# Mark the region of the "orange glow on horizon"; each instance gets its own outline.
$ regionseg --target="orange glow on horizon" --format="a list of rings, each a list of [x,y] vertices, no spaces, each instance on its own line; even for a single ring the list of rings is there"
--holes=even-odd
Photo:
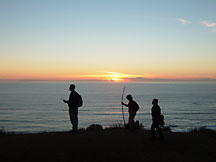
[[[183,76],[177,75],[154,75],[146,74],[141,75],[129,74],[114,72],[96,72],[102,74],[96,74],[92,75],[88,74],[89,75],[69,74],[70,75],[64,74],[49,74],[45,73],[41,74],[31,74],[27,73],[23,74],[17,74],[13,73],[9,74],[0,74],[0,81],[28,81],[35,81],[41,81],[64,81],[68,80],[87,81],[101,81],[110,82],[108,81],[115,82],[136,82],[155,81],[172,80],[181,81],[188,80],[188,81],[192,80],[211,79],[216,79],[215,75],[210,77],[204,76],[191,76],[181,75]]]

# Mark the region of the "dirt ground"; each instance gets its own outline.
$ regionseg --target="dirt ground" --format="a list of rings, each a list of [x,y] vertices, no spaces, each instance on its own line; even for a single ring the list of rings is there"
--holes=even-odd
[[[29,134],[0,135],[0,161],[3,162],[13,161],[20,162],[43,161],[61,162],[74,161],[72,162],[81,161],[111,161],[109,162],[118,161],[157,162],[162,161],[171,162],[216,162],[216,155],[215,151],[216,145],[216,135],[211,133],[175,133],[169,132],[165,133],[165,140],[152,140],[150,136],[150,132],[145,130],[139,130],[131,131],[123,129],[118,130],[88,131],[79,131],[78,133],[60,132]]]

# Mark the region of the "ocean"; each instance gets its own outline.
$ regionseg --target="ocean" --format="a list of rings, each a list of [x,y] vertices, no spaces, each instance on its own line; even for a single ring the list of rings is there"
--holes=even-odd
[[[163,114],[165,117],[165,122],[167,126],[171,127],[172,131],[189,131],[190,129],[202,127],[204,126],[210,129],[216,130],[216,83],[94,83],[90,82],[86,83],[82,82],[75,82],[76,90],[82,97],[84,102],[82,107],[79,108],[79,128],[86,128],[92,124],[99,124],[105,127],[113,126],[123,124],[122,113],[121,99],[124,85],[126,87],[124,95],[124,103],[128,102],[125,96],[130,93],[140,106],[140,108],[135,119],[140,121],[145,129],[150,129],[151,123],[151,102],[153,98],[157,98]],[[14,82],[12,83],[0,83],[0,129],[20,133],[28,133],[52,131],[67,131],[71,129],[71,124],[69,118],[67,105],[61,99],[68,99],[69,93],[69,83],[65,82]],[[124,107],[125,120],[128,122],[128,111],[127,107]]]

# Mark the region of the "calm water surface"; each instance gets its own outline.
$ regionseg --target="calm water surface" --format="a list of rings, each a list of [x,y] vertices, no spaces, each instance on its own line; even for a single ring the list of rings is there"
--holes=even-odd
[[[143,124],[146,129],[149,129],[151,124],[151,117],[150,113],[151,107],[151,102],[153,98],[158,98],[162,111],[165,116],[166,125],[171,126],[172,131],[187,131],[192,128],[204,126],[216,130],[216,83],[75,83],[77,87],[76,90],[82,95],[84,102],[83,107],[79,108],[79,128],[85,128],[92,124],[100,124],[105,127],[123,123],[122,118],[121,105],[120,105],[123,88],[125,85],[126,87],[125,95],[131,93],[136,101],[140,104],[140,109],[136,117]],[[0,128],[4,128],[5,130],[17,132],[30,132],[53,131],[63,131],[71,129],[68,112],[68,107],[60,99],[67,99],[69,94],[68,88],[70,83],[0,83]],[[127,108],[124,109],[126,121],[128,120]],[[125,98],[123,102],[128,102]]]

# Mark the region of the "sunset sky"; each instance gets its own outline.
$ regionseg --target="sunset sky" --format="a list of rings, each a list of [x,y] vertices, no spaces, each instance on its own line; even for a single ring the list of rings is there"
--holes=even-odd
[[[206,80],[211,79],[216,80],[216,0],[98,0],[0,0],[0,81],[18,80],[102,80],[125,81],[167,80]]]

